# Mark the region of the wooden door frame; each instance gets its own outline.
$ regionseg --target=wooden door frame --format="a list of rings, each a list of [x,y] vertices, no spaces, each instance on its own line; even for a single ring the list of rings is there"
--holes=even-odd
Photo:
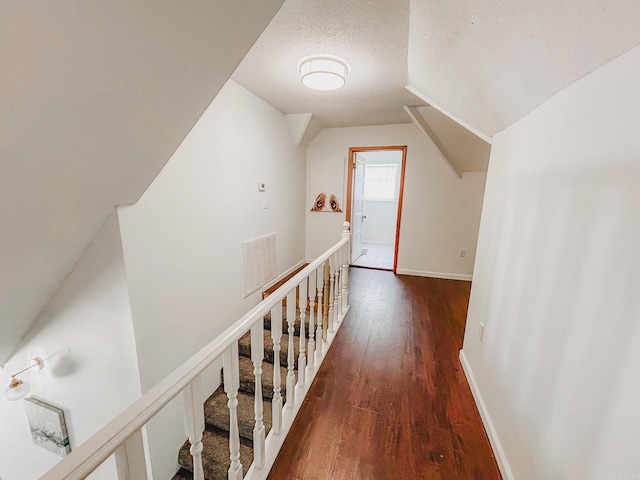
[[[353,174],[355,162],[355,154],[361,152],[388,150],[397,151],[402,151],[402,156],[398,202],[395,238],[393,271],[395,275],[397,268],[398,253],[400,234],[401,216],[402,210],[405,174],[407,147],[406,145],[403,146],[379,146],[357,147],[349,147],[347,183],[346,210],[346,221],[351,222],[351,216],[353,181]]]

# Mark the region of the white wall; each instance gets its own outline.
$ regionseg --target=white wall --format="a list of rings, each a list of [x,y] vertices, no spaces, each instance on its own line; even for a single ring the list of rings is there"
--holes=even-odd
[[[518,480],[559,479],[621,479],[640,477],[640,377],[637,370],[640,363],[640,180],[640,90],[640,46],[567,88],[494,138],[485,197],[475,273],[463,349],[489,417],[504,454],[502,459]],[[479,322],[486,323],[483,342],[478,339]]]
[[[398,203],[395,201],[364,201],[363,210],[366,216],[362,228],[362,242],[368,244],[393,245],[395,241],[395,235]]]
[[[27,335],[21,347],[0,373],[3,390],[11,374],[31,364],[30,359],[37,355],[47,359],[43,371],[29,371],[22,378],[32,384],[31,395],[64,409],[72,449],[86,440],[140,396],[140,388],[131,315],[118,222],[115,213],[110,216]],[[9,402],[2,396],[0,400],[0,479],[5,480],[21,480],[37,478],[62,458],[32,443],[23,401]],[[90,478],[110,480],[116,477],[115,464],[110,459]]]
[[[284,115],[233,81],[229,81],[211,104],[164,168],[136,205],[120,209],[125,260],[129,282],[142,388],[146,391],[238,319],[261,299],[259,291],[244,299],[242,241],[277,231],[278,271],[283,271],[304,259],[305,162],[303,150],[294,147]],[[177,400],[148,428],[155,479],[168,479],[176,470],[178,448],[184,439],[181,399]],[[266,182],[266,192],[258,192],[258,181]],[[262,208],[266,199],[269,209]]]
[[[329,164],[336,175],[341,178],[346,190],[346,169],[349,147],[400,145],[407,145],[407,154],[402,218],[399,249],[398,272],[422,275],[449,276],[457,278],[470,278],[473,272],[473,265],[485,178],[485,173],[466,173],[461,180],[456,178],[441,158],[433,143],[411,124],[390,125],[324,129],[307,148],[308,171],[319,168],[318,164]],[[340,231],[345,215],[307,213],[307,234],[306,239],[307,257],[315,258],[335,241],[335,232]],[[463,248],[467,251],[466,257],[460,259],[459,254]]]

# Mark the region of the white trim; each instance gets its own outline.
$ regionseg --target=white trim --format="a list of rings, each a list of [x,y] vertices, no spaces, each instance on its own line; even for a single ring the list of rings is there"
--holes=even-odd
[[[311,263],[312,260],[304,259],[299,262],[290,268],[280,274],[260,288],[267,290],[290,274],[298,268],[307,263]]]
[[[289,114],[285,115],[287,122],[292,138],[295,148],[299,147],[307,130],[312,117],[312,113],[303,113],[299,114]]]
[[[487,143],[492,144],[492,137],[484,133],[473,127],[459,118],[451,114],[441,106],[435,103],[429,98],[415,88],[409,85],[404,88],[433,107],[460,125],[479,137]]]
[[[393,247],[395,243],[391,242],[384,242],[370,241],[366,241],[365,243],[364,239],[362,243],[363,245],[367,245],[384,246]]]
[[[455,280],[472,281],[474,275],[464,274],[448,273],[438,272],[422,271],[406,269],[398,269],[396,270],[396,274],[416,276],[436,278],[445,279]]]
[[[462,348],[459,353],[460,362],[471,390],[474,399],[482,420],[483,424],[499,468],[504,480],[515,480],[514,476],[507,457],[493,422],[485,403],[476,381],[467,357]]]
[[[458,179],[462,179],[464,171],[456,165],[451,156],[422,114],[419,111],[417,107],[405,105],[402,107],[411,119],[413,123],[419,130],[425,134],[434,145],[442,158]]]
[[[322,266],[324,262],[342,249],[348,248],[349,240],[349,232],[343,232],[343,238],[281,286],[276,292],[263,300],[147,392],[101,429],[75,449],[69,456],[57,463],[41,477],[41,480],[81,480],[88,476],[153,418],[172,400],[187,388],[210,366],[224,355],[232,348],[245,333],[253,328],[255,324],[263,322],[264,316],[283,300],[286,292],[291,292],[311,274]],[[338,316],[338,325],[344,317]],[[297,401],[302,402],[302,394]]]
[[[283,421],[281,433],[277,436],[271,430],[267,437],[266,442],[265,465],[259,469],[255,467],[255,463],[252,463],[243,480],[265,480],[268,476],[282,446],[303,403],[317,373],[326,357],[336,335],[340,327],[350,308],[350,304],[343,314],[339,314],[338,319],[334,326],[336,332],[332,333],[327,332],[327,341],[323,343],[323,353],[320,362],[315,364],[312,372],[308,374],[302,392],[296,391],[294,402],[295,403],[292,409],[283,409]]]

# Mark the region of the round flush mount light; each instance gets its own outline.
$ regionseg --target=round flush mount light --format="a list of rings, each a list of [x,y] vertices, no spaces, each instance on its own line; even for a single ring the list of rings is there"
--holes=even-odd
[[[307,87],[312,89],[326,91],[338,89],[344,86],[349,68],[348,64],[341,58],[331,55],[314,55],[303,58],[298,64],[298,68],[301,78],[302,83]]]

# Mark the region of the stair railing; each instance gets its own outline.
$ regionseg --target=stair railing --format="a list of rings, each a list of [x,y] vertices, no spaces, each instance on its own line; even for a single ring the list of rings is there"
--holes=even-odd
[[[237,413],[239,382],[238,340],[251,331],[251,360],[254,366],[255,388],[255,426],[253,432],[254,461],[244,478],[251,479],[265,479],[270,469],[339,326],[349,310],[349,293],[348,272],[350,256],[350,242],[349,223],[345,221],[342,239],[279,288],[193,356],[42,476],[41,480],[83,480],[110,457],[115,456],[118,480],[147,480],[147,468],[142,431],[145,425],[176,396],[183,394],[185,410],[185,429],[191,446],[190,450],[193,460],[193,479],[204,480],[202,457],[205,424],[201,378],[205,370],[217,360],[222,359],[224,391],[227,395],[230,417],[229,440],[229,456],[231,463],[228,475],[228,480],[240,480],[244,477],[240,458],[240,443]],[[272,429],[266,437],[263,420],[262,365],[264,358],[264,316],[271,313],[271,332],[273,343],[274,367],[272,411]],[[285,381],[286,402],[283,406],[282,385],[279,364],[282,334],[283,301],[286,297],[288,341],[287,375]],[[295,374],[294,333],[296,313],[296,299],[300,310],[300,330],[297,380]],[[308,324],[309,338],[306,337],[307,306],[309,306]],[[323,318],[327,318],[327,331],[324,330]]]

